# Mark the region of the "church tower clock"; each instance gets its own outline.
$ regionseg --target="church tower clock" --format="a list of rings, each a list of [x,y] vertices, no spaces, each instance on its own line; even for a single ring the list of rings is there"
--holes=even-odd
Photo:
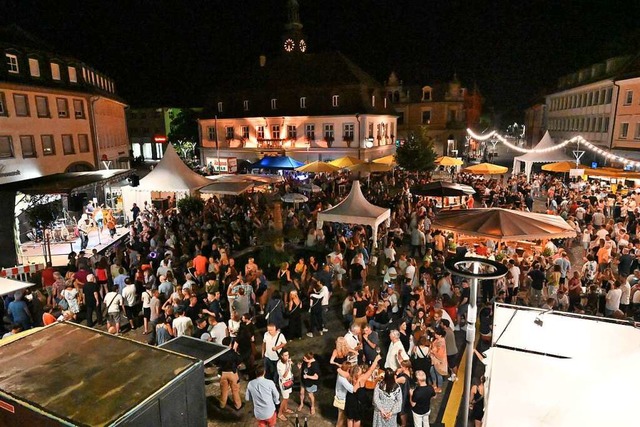
[[[285,53],[291,54],[294,53],[304,53],[307,49],[307,44],[302,31],[303,26],[300,21],[299,12],[299,5],[297,0],[287,0],[287,22],[285,26],[285,30],[282,41],[282,47]]]

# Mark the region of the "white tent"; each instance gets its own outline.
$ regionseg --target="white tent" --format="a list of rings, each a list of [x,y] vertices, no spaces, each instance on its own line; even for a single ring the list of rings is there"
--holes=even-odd
[[[521,169],[521,165],[524,164],[524,171],[528,179],[529,175],[530,176],[533,163],[551,163],[565,161],[576,161],[573,159],[564,153],[565,152],[561,149],[547,151],[529,152],[514,158],[512,173],[515,175],[519,173]],[[532,149],[537,150],[541,150],[550,149],[556,146],[548,131],[547,131],[537,145]]]
[[[180,158],[171,144],[169,144],[162,159],[151,172],[140,180],[140,185],[133,189],[137,191],[147,191],[180,192],[191,193],[206,185],[211,183],[207,178],[191,170]]]
[[[377,244],[377,228],[385,219],[388,223],[390,216],[390,209],[388,209],[376,206],[367,201],[361,190],[359,180],[353,181],[351,191],[345,199],[332,208],[322,211],[318,213],[317,228],[321,229],[324,221],[352,224],[368,225],[372,227],[373,232],[372,239],[373,237],[374,248]]]
[[[155,167],[152,171],[140,180],[139,186],[134,187],[128,186],[122,187],[123,204],[125,213],[129,212],[135,202],[139,207],[146,201],[153,199],[165,199],[171,195],[175,195],[176,200],[180,199],[194,193],[199,189],[212,183],[207,178],[191,170],[180,158],[171,144],[169,144],[162,159]]]
[[[498,304],[495,310],[490,373],[486,387],[484,425],[493,427],[512,426],[532,427],[546,426],[634,425],[637,418],[635,406],[624,404],[625,396],[633,395],[640,376],[640,370],[634,368],[640,358],[640,330],[626,322],[616,322],[607,319]],[[607,409],[609,394],[622,399],[613,411]]]

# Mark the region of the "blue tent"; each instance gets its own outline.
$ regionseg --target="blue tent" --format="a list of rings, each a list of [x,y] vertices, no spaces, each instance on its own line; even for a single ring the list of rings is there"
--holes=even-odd
[[[288,156],[265,156],[259,161],[253,164],[251,168],[258,169],[265,169],[288,170],[292,170],[305,164],[298,161]]]

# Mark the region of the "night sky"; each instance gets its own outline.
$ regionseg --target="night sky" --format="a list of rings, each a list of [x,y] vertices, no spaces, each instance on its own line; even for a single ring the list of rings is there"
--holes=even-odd
[[[521,117],[523,109],[546,88],[552,88],[559,76],[608,57],[640,51],[640,2],[636,0],[465,0],[388,0],[299,0],[301,16],[310,51],[339,50],[383,83],[393,69],[404,82],[424,84],[448,80],[455,71],[466,86],[476,82],[486,100],[485,110],[493,111],[504,120]],[[0,26],[14,23],[52,45],[56,50],[81,59],[114,78],[120,95],[133,106],[162,105],[197,105],[202,103],[208,90],[248,64],[257,64],[260,53],[270,56],[280,53],[286,0],[99,0],[39,0],[0,0]]]

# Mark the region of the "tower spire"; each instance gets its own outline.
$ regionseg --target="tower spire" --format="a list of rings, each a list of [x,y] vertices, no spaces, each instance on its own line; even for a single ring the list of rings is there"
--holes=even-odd
[[[299,12],[299,5],[297,0],[287,0],[287,11],[288,21],[284,28],[287,30],[301,30],[303,26],[300,21]]]

